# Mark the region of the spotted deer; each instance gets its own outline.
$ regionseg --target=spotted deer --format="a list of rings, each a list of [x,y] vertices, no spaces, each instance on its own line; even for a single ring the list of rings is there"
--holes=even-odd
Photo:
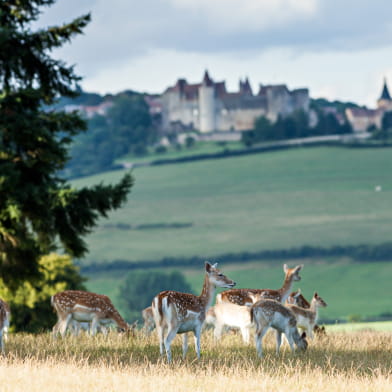
[[[309,309],[310,308],[310,304],[302,294],[300,288],[296,291],[291,293],[290,294],[287,300],[287,304],[297,305],[298,306],[305,309]],[[320,336],[326,335],[325,325],[320,327],[319,325],[315,324],[314,328],[313,329],[313,333]]]
[[[150,333],[151,333],[154,328],[155,328],[155,324],[153,314],[151,305],[142,310],[142,317],[144,321],[144,323],[143,328],[145,332]]]
[[[0,349],[2,354],[4,354],[4,340],[7,340],[7,334],[9,325],[10,317],[10,309],[7,303],[1,299],[0,300]]]
[[[161,355],[163,355],[165,348],[168,362],[172,361],[171,346],[173,340],[177,334],[183,334],[183,358],[185,358],[188,347],[188,341],[187,332],[193,332],[195,339],[195,348],[198,359],[200,358],[200,337],[203,323],[206,317],[206,313],[214,298],[216,287],[226,288],[235,286],[235,282],[224,275],[216,268],[216,264],[212,265],[206,261],[205,266],[205,278],[201,294],[198,296],[191,294],[172,291],[164,291],[155,296],[152,302],[152,310],[159,341]]]
[[[91,335],[95,335],[97,328],[101,325],[105,326],[113,321],[121,331],[130,332],[130,326],[126,323],[112,303],[108,296],[102,295],[84,291],[68,290],[56,294],[51,297],[51,304],[57,313],[58,319],[57,323],[53,328],[53,334],[54,338],[59,332],[63,338],[69,325],[74,320],[78,322],[86,322],[91,323],[90,329]]]
[[[308,309],[295,305],[287,304],[287,308],[291,310],[295,315],[297,320],[297,324],[300,329],[305,330],[310,338],[313,338],[313,331],[316,325],[318,317],[318,308],[327,306],[326,302],[315,292],[311,301],[310,306]]]
[[[250,307],[233,304],[229,302],[218,303],[209,309],[206,320],[210,324],[214,326],[214,336],[216,339],[220,339],[224,327],[239,328],[241,332],[244,343],[249,344],[250,336],[250,330],[253,325],[250,318]]]
[[[268,329],[271,327],[276,330],[276,353],[279,354],[282,337],[282,332],[286,336],[292,352],[294,352],[294,344],[301,350],[306,350],[308,345],[305,331],[301,336],[298,331],[296,318],[293,312],[292,312],[280,303],[274,300],[269,300],[269,299],[257,301],[250,309],[251,322],[255,322],[256,330],[255,338],[256,344],[256,349],[257,353],[260,358],[263,356],[262,345],[262,340]]]
[[[217,303],[224,302],[230,302],[239,305],[252,305],[254,300],[252,296],[260,296],[260,298],[268,299],[272,299],[282,303],[284,303],[289,295],[294,281],[299,281],[302,279],[299,275],[300,270],[304,267],[300,265],[293,268],[288,268],[287,264],[284,264],[283,268],[285,275],[283,285],[279,290],[267,289],[237,289],[227,290],[217,295],[216,301]]]
[[[287,304],[297,305],[298,306],[306,309],[310,308],[310,304],[302,294],[300,289],[297,290],[297,291],[290,293],[290,294],[287,299]]]

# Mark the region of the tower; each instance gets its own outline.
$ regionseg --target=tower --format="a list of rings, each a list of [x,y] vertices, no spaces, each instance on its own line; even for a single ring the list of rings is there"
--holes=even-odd
[[[392,110],[392,101],[388,88],[386,78],[384,78],[384,83],[381,95],[377,102],[377,104],[378,108],[383,110],[388,111]]]
[[[200,132],[210,132],[214,131],[216,126],[215,121],[215,93],[214,84],[209,75],[206,69],[202,83],[199,89],[199,98],[200,128]]]

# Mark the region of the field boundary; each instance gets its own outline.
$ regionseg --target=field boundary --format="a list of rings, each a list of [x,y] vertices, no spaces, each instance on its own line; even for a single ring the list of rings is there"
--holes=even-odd
[[[277,250],[265,250],[257,252],[242,252],[217,255],[210,258],[209,261],[216,262],[235,263],[258,260],[274,260],[297,259],[313,257],[349,257],[358,262],[362,262],[381,261],[390,262],[392,253],[392,242],[375,245],[336,246],[328,248],[305,246],[297,248]],[[80,268],[81,273],[96,273],[108,271],[123,271],[139,269],[165,268],[199,266],[206,260],[198,256],[186,257],[165,257],[159,260],[143,260],[137,261],[118,259],[111,262],[97,262],[87,265],[77,264]]]

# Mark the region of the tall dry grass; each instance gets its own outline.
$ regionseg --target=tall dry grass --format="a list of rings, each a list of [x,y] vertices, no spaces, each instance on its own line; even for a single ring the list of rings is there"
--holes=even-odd
[[[87,391],[223,391],[228,392],[249,391],[345,391],[392,391],[392,337],[391,333],[369,331],[353,333],[329,333],[327,337],[312,341],[306,353],[292,355],[285,344],[279,358],[275,354],[275,343],[273,334],[268,334],[264,341],[265,357],[261,360],[257,358],[253,344],[248,347],[243,345],[239,336],[227,335],[218,345],[214,342],[209,331],[202,336],[202,358],[199,362],[192,347],[185,361],[181,359],[181,341],[177,337],[173,346],[173,364],[168,365],[165,359],[159,357],[158,343],[155,334],[147,336],[140,332],[133,340],[113,333],[107,338],[100,336],[93,338],[86,336],[53,341],[49,334],[32,335],[18,334],[10,337],[7,346],[7,355],[0,360],[0,392]]]

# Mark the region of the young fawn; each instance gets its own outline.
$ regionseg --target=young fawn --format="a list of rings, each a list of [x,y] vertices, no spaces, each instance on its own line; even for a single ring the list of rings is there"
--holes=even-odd
[[[217,303],[224,302],[230,302],[239,305],[251,305],[254,301],[252,296],[259,296],[265,299],[272,299],[282,303],[284,303],[289,295],[293,284],[293,282],[302,280],[299,274],[304,265],[300,265],[293,268],[288,268],[287,264],[284,264],[283,268],[285,275],[285,277],[282,288],[276,290],[268,289],[237,289],[227,290],[217,295],[216,301]]]
[[[310,304],[302,294],[300,288],[296,291],[291,293],[287,299],[287,304],[290,304],[298,306],[305,309],[309,309],[310,308]],[[324,326],[319,327],[321,326],[315,324],[313,329],[313,333],[320,336],[326,335],[326,331]]]
[[[310,306],[308,309],[295,305],[289,304],[288,303],[287,308],[289,309],[294,313],[297,320],[297,324],[299,328],[305,330],[310,338],[313,338],[313,331],[316,325],[318,317],[318,308],[327,306],[326,302],[315,292],[311,301]]]
[[[183,334],[183,357],[185,357],[188,347],[187,332],[193,332],[195,337],[195,346],[197,357],[200,358],[200,335],[207,311],[213,301],[216,287],[226,288],[235,286],[235,282],[228,278],[219,271],[216,266],[206,262],[205,267],[205,278],[201,294],[198,296],[190,294],[173,291],[164,291],[158,294],[152,301],[152,309],[155,323],[160,344],[160,352],[162,356],[165,348],[168,362],[172,361],[171,346],[173,340],[177,334]]]
[[[274,328],[276,331],[276,341],[277,339],[276,353],[279,354],[281,343],[282,333],[284,333],[290,346],[292,353],[294,350],[294,344],[301,350],[306,350],[308,345],[305,331],[301,336],[299,333],[297,327],[297,323],[295,315],[288,309],[280,303],[274,300],[261,300],[252,305],[251,310],[250,309],[251,320],[256,326],[256,334],[255,336],[257,353],[260,358],[263,356],[262,347],[262,340],[265,334],[270,327]]]

